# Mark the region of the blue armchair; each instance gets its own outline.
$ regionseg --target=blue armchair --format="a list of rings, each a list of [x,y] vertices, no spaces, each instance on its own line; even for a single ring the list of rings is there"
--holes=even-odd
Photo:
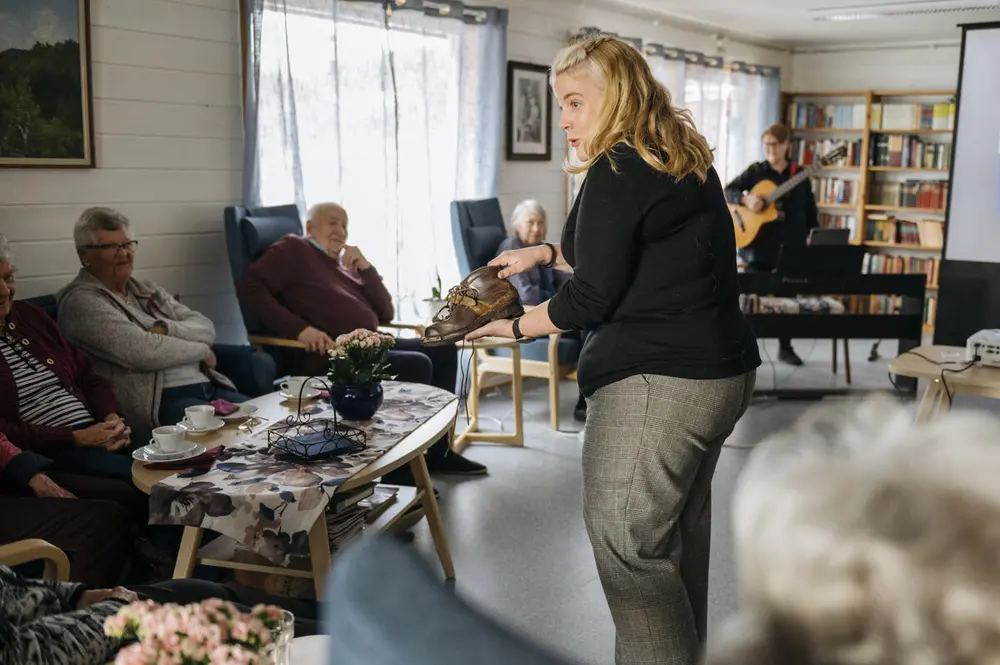
[[[249,266],[271,245],[285,235],[303,233],[303,225],[297,208],[293,203],[279,206],[255,208],[240,206],[229,206],[224,210],[225,238],[234,286],[238,283]],[[287,374],[291,364],[290,352],[294,349],[300,349],[304,346],[297,340],[272,336],[264,324],[240,302],[240,307],[250,344],[257,349],[264,350],[275,360],[279,377]],[[422,335],[422,326],[399,323],[393,323],[385,328],[412,330]]]
[[[495,198],[479,200],[453,201],[451,205],[452,233],[459,265],[464,275],[485,265],[495,257],[500,244],[507,236],[499,201]],[[546,379],[549,383],[550,421],[552,428],[559,430],[559,382],[573,373],[582,346],[577,339],[564,338],[559,332],[546,338],[522,345],[521,352],[522,358],[521,367],[523,376]],[[514,374],[510,350],[501,349],[494,351],[479,351],[480,375],[485,378],[486,374],[509,375]]]

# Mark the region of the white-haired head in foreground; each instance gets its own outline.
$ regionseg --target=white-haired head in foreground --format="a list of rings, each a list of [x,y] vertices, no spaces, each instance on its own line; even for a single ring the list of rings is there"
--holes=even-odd
[[[809,413],[791,429],[778,433],[757,448],[740,480],[734,500],[735,538],[743,607],[709,646],[708,665],[1000,665],[1000,420],[982,414],[957,412],[928,424],[914,424],[911,412],[885,397],[838,408],[828,406]]]

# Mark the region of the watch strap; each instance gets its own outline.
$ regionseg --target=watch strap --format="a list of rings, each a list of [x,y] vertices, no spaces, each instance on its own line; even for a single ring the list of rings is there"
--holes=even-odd
[[[545,242],[544,245],[549,248],[551,253],[549,261],[542,265],[547,268],[551,268],[555,265],[557,257],[557,253],[555,247],[551,243]]]
[[[520,329],[520,317],[516,317],[518,318],[513,319],[512,325],[512,329],[515,341],[522,343],[533,341],[529,338],[524,336]]]

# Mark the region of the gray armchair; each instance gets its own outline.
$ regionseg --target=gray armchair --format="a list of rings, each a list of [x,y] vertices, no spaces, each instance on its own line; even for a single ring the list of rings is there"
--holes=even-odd
[[[323,614],[323,632],[329,635],[326,665],[472,665],[571,665],[510,631],[461,600],[434,575],[426,564],[387,536],[360,539],[341,554],[331,571]]]

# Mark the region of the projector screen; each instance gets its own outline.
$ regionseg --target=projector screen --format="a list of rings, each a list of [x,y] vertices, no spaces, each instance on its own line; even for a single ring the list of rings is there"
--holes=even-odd
[[[1000,263],[1000,75],[997,64],[1000,60],[1000,23],[986,26],[970,26],[965,32],[953,153],[953,165],[945,256],[946,260]]]

